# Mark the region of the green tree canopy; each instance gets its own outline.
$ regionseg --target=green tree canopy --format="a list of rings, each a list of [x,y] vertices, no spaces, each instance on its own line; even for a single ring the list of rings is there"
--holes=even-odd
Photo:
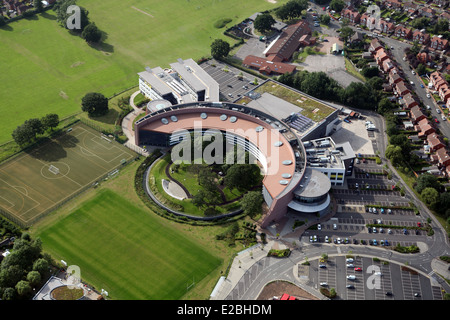
[[[85,95],[82,99],[82,111],[86,112],[91,116],[98,116],[106,114],[108,111],[108,100],[103,94],[94,92],[90,92]]]
[[[439,194],[437,190],[431,187],[426,187],[428,188],[424,188],[421,193],[421,197],[425,204],[433,208],[435,208],[439,200]]]
[[[101,41],[102,35],[101,31],[99,30],[95,24],[95,23],[91,22],[93,23],[89,23],[83,30],[81,34],[82,37],[86,42],[91,43],[97,43]]]
[[[343,10],[346,5],[344,1],[342,0],[332,0],[329,5],[331,9],[337,12],[341,12]]]
[[[421,175],[417,178],[416,186],[415,184],[415,189],[420,195],[424,189],[429,187],[438,190],[440,189],[440,184],[437,177],[431,174],[426,173]]]
[[[261,179],[260,169],[257,165],[251,164],[234,164],[227,170],[224,182],[225,182],[225,185],[231,189],[236,188],[240,190],[247,190],[251,187],[260,183]]]
[[[44,130],[50,129],[52,130],[58,126],[59,122],[59,116],[56,114],[48,114],[42,118],[41,121],[44,128]]]
[[[227,57],[230,51],[230,45],[228,42],[221,39],[216,39],[212,42],[211,47],[211,54],[213,58],[217,59],[221,59]]]
[[[254,22],[254,26],[256,30],[264,34],[268,32],[272,29],[272,25],[276,22],[272,15],[268,13],[264,13],[257,16]]]
[[[241,200],[241,207],[245,214],[250,215],[248,216],[253,217],[258,214],[261,213],[263,200],[263,197],[260,191],[250,191],[243,196]]]

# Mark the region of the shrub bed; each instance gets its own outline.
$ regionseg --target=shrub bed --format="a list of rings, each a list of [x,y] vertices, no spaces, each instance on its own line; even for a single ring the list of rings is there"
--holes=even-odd
[[[280,250],[272,249],[268,252],[267,256],[279,257],[280,258],[285,257],[289,257],[291,253],[291,251],[290,249],[286,249]]]

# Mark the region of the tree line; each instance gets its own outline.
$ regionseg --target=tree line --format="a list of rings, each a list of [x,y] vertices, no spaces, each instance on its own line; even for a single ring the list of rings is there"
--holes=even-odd
[[[22,147],[29,145],[36,142],[38,135],[44,134],[47,130],[52,132],[59,125],[59,115],[51,113],[41,118],[32,118],[27,120],[22,124],[17,127],[12,133],[12,137],[17,144]]]
[[[94,22],[90,21],[89,16],[89,12],[85,7],[78,6],[80,9],[80,29],[71,29],[71,31],[79,35],[88,43],[97,43],[101,41],[103,34],[101,30],[96,26]],[[53,9],[57,15],[57,20],[63,28],[69,29],[67,22],[68,20],[72,19],[73,12],[69,11],[68,13],[68,8],[73,5],[76,5],[76,0],[61,0],[54,3]]]
[[[378,77],[373,74],[368,74],[372,76],[366,83],[352,82],[348,87],[344,88],[335,80],[330,77],[324,72],[311,72],[304,70],[293,73],[287,73],[279,76],[277,80],[282,83],[317,98],[322,100],[331,101],[347,105],[347,106],[356,108],[376,111],[383,95],[379,91]]]
[[[14,240],[14,244],[10,253],[0,262],[0,296],[2,300],[27,300],[31,298],[33,294],[33,289],[39,288],[49,275],[49,268],[52,264],[52,259],[49,255],[42,252],[42,241],[38,238],[33,240],[28,234],[24,233],[20,238]]]

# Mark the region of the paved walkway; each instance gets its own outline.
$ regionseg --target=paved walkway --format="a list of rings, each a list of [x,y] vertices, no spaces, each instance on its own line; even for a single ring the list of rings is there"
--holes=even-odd
[[[130,97],[130,105],[134,110],[128,114],[123,118],[122,123],[122,130],[128,139],[124,145],[134,151],[142,155],[147,156],[149,155],[149,151],[136,145],[135,142],[133,126],[134,119],[139,115],[145,111],[137,107],[134,103],[134,99],[136,95],[140,93],[139,89],[138,91],[134,92]]]

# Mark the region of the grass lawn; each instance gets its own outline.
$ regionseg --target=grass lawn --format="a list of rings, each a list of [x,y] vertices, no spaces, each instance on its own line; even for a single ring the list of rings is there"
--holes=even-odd
[[[149,0],[137,0],[132,3],[116,0],[104,1],[79,0],[78,4],[87,8],[90,18],[106,35],[104,43],[96,48],[92,48],[79,37],[71,34],[57,23],[55,13],[51,10],[32,18],[19,20],[0,28],[0,64],[3,70],[0,74],[1,90],[0,112],[2,116],[3,123],[0,129],[0,143],[10,140],[12,131],[27,119],[34,117],[41,117],[50,112],[58,114],[61,118],[79,111],[82,97],[89,91],[101,92],[107,97],[137,84],[137,74],[147,66],[154,67],[158,66],[166,67],[178,58],[191,58],[195,60],[210,55],[210,44],[216,38],[226,38],[232,45],[235,41],[223,35],[224,28],[220,29],[214,27],[214,23],[219,19],[230,18],[229,27],[256,12],[279,6],[283,1],[273,4],[265,0],[251,0],[243,2],[236,0],[194,0],[190,1],[180,0],[167,1]]]
[[[99,290],[103,288],[109,292],[110,298],[123,300],[164,299],[176,300],[186,294],[187,288],[193,281],[197,283],[221,265],[222,260],[182,234],[160,222],[157,216],[150,214],[112,190],[103,189],[94,197],[83,204],[69,215],[46,228],[42,229],[38,236],[42,239],[45,250],[50,252],[56,259],[64,259],[70,265],[79,265],[82,279],[92,284]]]

